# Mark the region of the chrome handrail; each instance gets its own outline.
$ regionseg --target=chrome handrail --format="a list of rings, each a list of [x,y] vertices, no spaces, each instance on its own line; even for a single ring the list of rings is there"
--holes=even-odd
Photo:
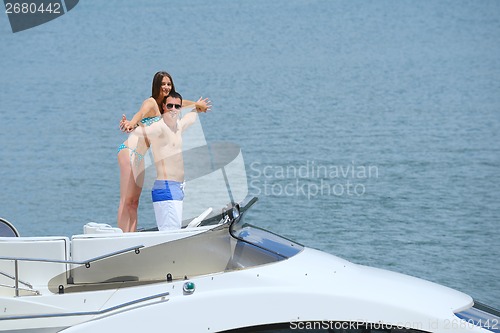
[[[57,313],[51,314],[29,315],[22,315],[7,317],[0,317],[0,321],[9,320],[29,319],[38,318],[64,317],[73,316],[81,316],[100,315],[105,314],[108,312],[116,310],[139,303],[157,298],[169,296],[169,292],[165,292],[158,294],[149,296],[127,302],[101,310],[82,312]]]
[[[13,276],[7,273],[0,271],[0,275],[2,275],[12,280],[15,280],[15,276]],[[20,279],[19,278],[19,283],[20,283],[32,289],[33,289],[33,286],[31,284]]]
[[[40,293],[39,291],[32,288],[24,288],[21,287],[17,288],[21,291],[24,291],[33,293],[35,295],[39,295]],[[8,288],[13,289],[15,289],[15,286],[8,285],[0,283],[0,287]]]
[[[144,245],[139,245],[137,246],[131,247],[116,251],[103,255],[89,259],[81,261],[67,260],[62,260],[39,258],[13,257],[0,257],[0,260],[13,260],[15,265],[15,276],[13,277],[6,274],[1,274],[9,278],[14,278],[15,282],[15,297],[19,296],[19,282],[28,286],[32,287],[31,285],[21,281],[19,277],[18,261],[40,262],[53,263],[78,264],[83,264],[88,268],[90,267],[90,263],[96,261],[107,258],[134,250],[138,254],[140,253],[140,249],[144,247]]]
[[[81,261],[65,260],[60,260],[40,258],[36,258],[14,257],[0,257],[0,260],[12,260],[23,261],[42,262],[57,263],[80,264],[90,264],[91,262],[103,259],[119,254],[125,253],[130,251],[135,250],[138,255],[139,249],[144,247],[144,245],[139,245],[137,246],[131,247],[121,250],[113,252],[103,255],[89,259]]]

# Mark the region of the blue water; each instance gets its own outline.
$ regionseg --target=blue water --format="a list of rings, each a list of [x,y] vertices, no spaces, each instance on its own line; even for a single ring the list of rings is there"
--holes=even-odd
[[[242,146],[251,192],[261,198],[249,216],[250,222],[311,246],[340,256],[357,263],[384,268],[420,277],[466,292],[478,300],[500,308],[500,143],[500,1],[322,1],[318,0],[234,1],[81,1],[71,12],[39,27],[12,34],[6,15],[0,14],[0,160],[0,216],[12,221],[25,236],[80,233],[83,224],[92,221],[115,224],[119,194],[116,149],[125,138],[116,127],[122,112],[130,117],[150,93],[151,78],[157,70],[168,70],[173,76],[177,90],[190,99],[208,95],[213,100],[213,112],[201,118],[208,141],[229,140]],[[144,190],[139,209],[141,226],[155,225],[148,188]]]

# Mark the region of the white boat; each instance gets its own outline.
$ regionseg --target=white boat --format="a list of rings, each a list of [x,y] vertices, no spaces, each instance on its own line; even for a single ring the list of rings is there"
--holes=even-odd
[[[384,270],[354,264],[335,256],[306,247],[244,222],[245,211],[255,202],[255,197],[204,220],[201,226],[192,226],[176,231],[124,233],[107,225],[87,224],[83,234],[68,237],[0,237],[0,332],[234,332],[468,332],[499,332],[499,312],[475,302],[469,296],[455,290],[416,278]],[[15,236],[15,228],[4,221],[2,229],[4,234],[10,232]]]
[[[470,296],[443,286],[416,278],[384,270],[358,265],[329,254],[306,247],[272,233],[245,223],[245,214],[257,199],[243,196],[246,191],[246,176],[234,171],[242,166],[241,151],[225,144],[218,150],[231,153],[222,156],[214,164],[214,149],[195,148],[194,163],[199,165],[204,156],[212,162],[212,171],[196,170],[191,172],[193,181],[186,187],[193,192],[185,196],[210,207],[197,218],[191,219],[184,229],[173,231],[146,231],[126,234],[106,224],[87,223],[82,234],[72,236],[36,237],[20,237],[15,227],[0,218],[0,270],[0,332],[36,333],[161,332],[339,332],[345,333],[376,332],[410,333],[421,332],[478,333],[499,332],[499,312],[473,300]],[[195,196],[207,188],[200,179],[204,177],[214,183],[226,184],[228,192],[215,194],[211,187],[205,202]],[[218,200],[226,200],[223,205],[216,204]]]

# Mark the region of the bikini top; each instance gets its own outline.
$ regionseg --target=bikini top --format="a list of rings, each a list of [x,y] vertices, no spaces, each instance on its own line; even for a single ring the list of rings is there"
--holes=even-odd
[[[157,116],[153,117],[149,117],[141,119],[141,123],[147,126],[149,126],[156,122],[157,122],[162,119],[161,116]]]

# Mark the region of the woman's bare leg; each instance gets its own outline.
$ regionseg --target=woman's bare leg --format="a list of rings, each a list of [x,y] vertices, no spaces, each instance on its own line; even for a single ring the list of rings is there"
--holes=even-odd
[[[125,232],[135,232],[137,228],[137,211],[143,183],[143,177],[138,177],[137,182],[136,182],[130,161],[130,157],[128,149],[123,149],[118,154],[118,161],[120,169],[120,201],[117,218],[118,222],[118,227],[122,229]]]

